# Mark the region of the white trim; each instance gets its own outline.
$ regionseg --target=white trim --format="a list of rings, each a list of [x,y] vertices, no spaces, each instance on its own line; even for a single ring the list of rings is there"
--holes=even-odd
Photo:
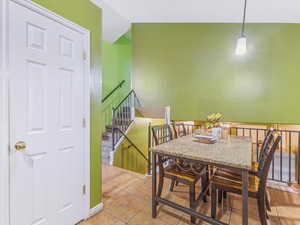
[[[167,124],[171,124],[171,107],[170,106],[166,106],[165,109],[165,120]]]
[[[91,32],[90,31],[75,23],[45,8],[34,2],[30,0],[2,0],[5,1],[11,1],[23,6],[39,14],[48,18],[65,26],[73,30],[82,34],[86,34]]]
[[[7,28],[7,0],[0,0],[0,9],[1,13],[0,26],[0,125],[1,123],[0,130],[0,200],[0,224],[9,224],[9,156],[8,152],[9,148],[9,134],[8,99],[8,90],[7,67],[7,51],[8,53],[7,45],[8,47],[6,34]]]
[[[8,110],[9,106],[8,85],[9,79],[8,74],[9,72],[7,67],[8,63],[8,36],[8,5],[9,1],[14,2],[35,12],[50,19],[67,27],[84,36],[84,50],[87,56],[85,62],[84,69],[85,73],[84,90],[84,102],[85,108],[83,118],[85,118],[87,126],[86,126],[84,134],[85,158],[84,158],[86,194],[84,198],[85,203],[84,212],[84,218],[88,218],[90,214],[90,31],[82,27],[35,3],[29,0],[0,0],[1,23],[0,24],[0,84],[0,131],[0,200],[0,224],[5,224],[9,225],[9,187],[9,117]]]
[[[100,203],[94,207],[89,210],[89,217],[91,217],[102,211],[104,206],[103,202]]]
[[[90,174],[91,176],[90,169],[90,153],[91,149],[90,144],[90,73],[91,75],[90,66],[90,33],[89,31],[85,34],[84,39],[85,39],[84,44],[84,50],[86,55],[85,66],[85,78],[84,83],[85,81],[84,88],[84,98],[85,106],[84,117],[86,122],[84,142],[85,150],[86,148],[84,161],[85,163],[85,173],[86,193],[85,197],[86,205],[85,218],[87,218],[89,214],[90,204]]]

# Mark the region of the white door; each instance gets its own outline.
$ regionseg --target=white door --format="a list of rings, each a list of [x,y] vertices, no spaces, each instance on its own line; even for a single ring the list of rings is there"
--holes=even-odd
[[[84,174],[84,130],[83,126],[84,88],[84,77],[83,36],[69,28],[16,3],[9,1],[9,49],[10,99],[10,137],[12,149],[11,153],[10,170],[11,177],[10,189],[10,225],[72,225],[84,218],[84,198],[83,194]],[[20,143],[18,151],[14,145],[19,142],[25,142],[26,148]]]

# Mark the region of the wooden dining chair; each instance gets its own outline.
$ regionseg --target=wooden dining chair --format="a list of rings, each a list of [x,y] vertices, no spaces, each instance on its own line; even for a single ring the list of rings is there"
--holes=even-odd
[[[157,194],[160,198],[163,188],[164,182],[164,178],[171,179],[170,191],[173,191],[174,186],[175,182],[183,183],[189,186],[189,194],[190,208],[195,209],[196,207],[196,197],[195,186],[197,182],[201,179],[201,185],[202,191],[206,191],[208,184],[208,180],[206,166],[198,164],[192,165],[187,163],[183,160],[179,160],[171,158],[165,157],[164,158],[158,155],[159,177],[158,191]],[[154,140],[155,145],[163,144],[169,141],[173,140],[173,134],[170,125],[162,125],[160,126],[154,126],[151,128]],[[194,223],[196,219],[194,216],[191,216],[191,222]],[[206,202],[206,195],[203,200]]]
[[[180,137],[185,136],[187,135],[187,131],[184,123],[172,123],[173,131],[174,129],[174,134],[175,138],[176,138]]]
[[[260,220],[262,225],[267,225],[266,199],[266,186],[268,175],[269,169],[274,156],[276,150],[282,137],[278,135],[273,143],[274,137],[275,136],[271,133],[269,138],[266,143],[261,156],[258,167],[258,171],[252,171],[249,175],[249,187],[248,189],[249,193],[249,197],[256,198],[258,207]],[[211,215],[214,219],[216,217],[217,201],[217,191],[222,190],[228,192],[239,194],[242,194],[242,181],[241,176],[237,176],[231,173],[227,173],[222,170],[217,170],[211,180],[211,186],[212,190],[211,197]]]
[[[255,157],[252,157],[252,168],[254,169],[258,169],[258,166],[259,162],[261,159],[264,153],[265,146],[268,142],[268,140],[274,132],[274,129],[272,128],[268,128],[270,129],[267,129],[265,137],[260,147],[259,146],[258,144],[257,150],[259,151],[257,160],[255,160]]]
[[[271,128],[270,128],[266,131],[266,135],[260,147],[259,145],[257,151],[259,151],[258,157],[255,156],[257,155],[255,152],[255,155],[252,155],[252,168],[250,172],[251,173],[255,173],[258,171],[259,163],[265,153],[263,152],[267,149],[266,146],[269,142],[270,144],[270,139],[273,139],[273,135],[274,130]],[[222,170],[223,173],[229,173],[230,175],[242,177],[241,173],[239,172],[228,169],[220,169],[218,170]],[[270,202],[270,196],[268,192],[266,190],[266,206],[268,211],[271,211]],[[221,204],[223,197],[226,198],[226,192],[221,190],[219,190],[218,195],[218,200]]]
[[[162,144],[174,139],[174,135],[172,130],[170,126],[171,125],[165,124],[161,125],[153,126],[151,128],[154,140],[154,144],[157,145]]]

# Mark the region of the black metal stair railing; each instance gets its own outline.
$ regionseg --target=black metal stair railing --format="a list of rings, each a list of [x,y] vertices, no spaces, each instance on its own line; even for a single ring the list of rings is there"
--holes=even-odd
[[[135,107],[140,107],[141,105],[139,100],[134,90],[131,90],[126,96],[117,106],[113,108],[112,115],[112,127],[113,131],[112,138],[112,142],[113,151],[115,150],[122,137],[124,137],[124,135],[131,124],[134,120],[134,113]]]
[[[279,147],[276,151],[272,162],[268,178],[270,180],[291,185],[295,183],[300,184],[300,131],[292,130],[274,129],[274,131],[279,133],[282,137]],[[259,154],[259,150],[264,138],[265,138],[267,132],[266,128],[235,127],[234,127],[230,127],[229,130],[230,135],[239,136],[246,136],[251,137],[253,146],[252,147],[253,154],[257,159]],[[195,129],[199,129],[199,125],[187,125],[186,128],[188,134],[192,134]]]
[[[278,132],[282,137],[279,147],[276,151],[272,162],[269,174],[269,180],[271,180],[282,183],[286,183],[290,185],[296,183],[300,184],[300,131],[292,130],[281,130],[274,129],[274,131]],[[257,128],[231,127],[230,132],[231,135],[242,136],[248,136],[252,138],[253,147],[253,151],[256,155],[256,159],[258,157],[260,144],[261,144],[263,139],[266,135],[267,129]]]

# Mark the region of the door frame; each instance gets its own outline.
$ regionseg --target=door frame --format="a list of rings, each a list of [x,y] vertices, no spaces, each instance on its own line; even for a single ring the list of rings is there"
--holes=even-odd
[[[39,14],[63,25],[77,32],[81,35],[83,35],[84,41],[84,50],[83,54],[84,62],[84,113],[83,117],[84,135],[84,180],[86,187],[86,193],[84,196],[84,219],[88,219],[90,212],[90,31],[55,13],[29,0],[0,0],[0,15],[1,19],[0,26],[0,200],[0,224],[9,224],[9,209],[10,203],[9,196],[10,188],[9,183],[10,175],[9,171],[10,161],[10,152],[12,149],[12,145],[10,141],[9,94],[9,65],[8,56],[9,52],[8,45],[9,41],[8,36],[8,20],[9,12],[8,8],[9,2],[14,2]]]

